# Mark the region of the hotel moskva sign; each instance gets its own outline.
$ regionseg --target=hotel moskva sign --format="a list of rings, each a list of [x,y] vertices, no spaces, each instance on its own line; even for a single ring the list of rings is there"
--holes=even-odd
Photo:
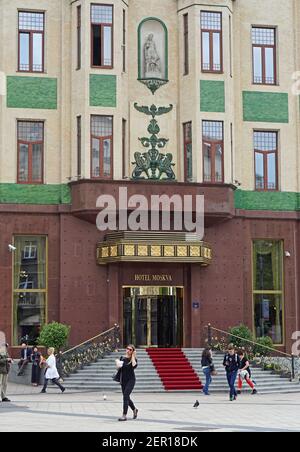
[[[97,263],[101,265],[116,262],[166,262],[197,263],[206,266],[210,264],[212,260],[212,249],[206,242],[191,239],[190,235],[183,233],[165,233],[159,232],[155,233],[133,232],[121,232],[108,234],[105,241],[98,244],[97,249]]]

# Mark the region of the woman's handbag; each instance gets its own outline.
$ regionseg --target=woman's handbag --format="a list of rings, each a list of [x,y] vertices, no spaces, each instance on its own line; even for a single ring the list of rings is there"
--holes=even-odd
[[[121,368],[119,368],[117,372],[112,376],[113,381],[118,382],[116,383],[120,383],[121,379]]]
[[[217,372],[214,365],[212,365],[211,364],[210,369],[211,376],[217,376]]]

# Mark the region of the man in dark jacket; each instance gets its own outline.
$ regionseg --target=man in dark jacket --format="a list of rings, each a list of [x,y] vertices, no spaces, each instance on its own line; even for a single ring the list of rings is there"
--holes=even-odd
[[[8,374],[10,369],[10,365],[12,361],[9,357],[8,354],[7,350],[9,345],[5,343],[1,343],[3,344],[0,344],[0,382],[1,398],[2,402],[10,402],[10,401],[6,396],[7,388]]]
[[[22,346],[21,354],[21,358],[18,364],[19,369],[18,376],[20,376],[24,375],[24,372],[25,368],[28,364],[30,362],[32,351],[27,345],[28,344],[23,343]]]
[[[237,392],[235,386],[236,381],[241,362],[239,357],[237,353],[236,354],[234,346],[235,345],[231,344],[228,347],[228,352],[225,356],[224,359],[223,364],[226,370],[228,384],[230,388],[230,401],[233,401],[237,399]]]

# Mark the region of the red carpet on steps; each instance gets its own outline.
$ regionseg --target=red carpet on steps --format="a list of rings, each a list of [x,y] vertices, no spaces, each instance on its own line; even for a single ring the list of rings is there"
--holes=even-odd
[[[159,375],[166,390],[199,390],[203,388],[203,386],[196,373],[181,349],[177,348],[170,348],[166,349],[160,348],[148,348],[147,352],[151,359]]]

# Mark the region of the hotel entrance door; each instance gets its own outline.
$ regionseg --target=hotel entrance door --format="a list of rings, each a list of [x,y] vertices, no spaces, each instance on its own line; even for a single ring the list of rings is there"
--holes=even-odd
[[[183,289],[175,287],[133,287],[131,288],[124,288],[124,342],[127,344],[132,343],[139,347],[182,347],[183,301]]]

